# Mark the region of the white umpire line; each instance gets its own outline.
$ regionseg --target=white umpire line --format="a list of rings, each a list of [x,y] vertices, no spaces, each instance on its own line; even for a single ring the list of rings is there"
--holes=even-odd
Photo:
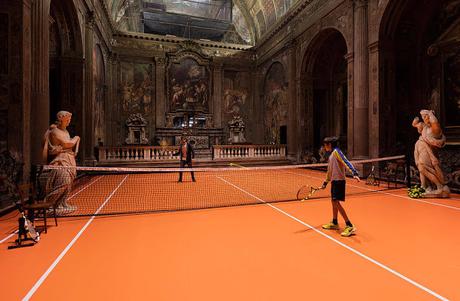
[[[101,205],[95,212],[88,221],[81,229],[72,240],[60,254],[47,270],[40,278],[26,295],[22,300],[24,301],[28,301],[34,294],[61,260],[75,243],[83,233],[93,221],[98,213],[103,209],[108,202],[127,179],[129,175],[126,175],[117,186],[104,201]]]
[[[449,300],[430,289],[402,274],[366,255],[355,249],[332,237],[319,230],[303,221],[293,216],[279,208],[271,204],[266,202],[258,197],[245,190],[234,184],[218,176],[216,177],[231,186],[248,195],[266,205],[288,217],[312,230],[335,243],[354,253],[359,256],[368,261],[380,267],[394,275],[400,278],[431,295],[440,300],[447,301]]]
[[[83,187],[78,191],[69,197],[67,200],[70,200],[81,192],[83,191],[96,182],[103,177],[98,177],[93,181],[89,183]],[[16,235],[18,232],[18,230],[15,230],[15,231],[6,237],[1,240],[0,239],[0,244],[1,244],[7,241],[12,237]]]

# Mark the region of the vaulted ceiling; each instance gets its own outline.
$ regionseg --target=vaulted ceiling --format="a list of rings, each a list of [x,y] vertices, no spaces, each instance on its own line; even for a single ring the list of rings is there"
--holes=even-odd
[[[233,0],[233,23],[237,32],[248,44],[254,44],[261,37],[294,5],[301,0]],[[115,23],[120,24],[119,29],[126,29],[126,21],[132,18],[131,14],[137,10],[137,13],[142,7],[142,2],[160,3],[166,7],[168,11],[181,14],[196,16],[198,11],[200,17],[206,17],[203,13],[203,5],[207,4],[209,15],[213,15],[212,7],[215,7],[218,2],[226,2],[222,0],[105,0],[110,13]]]

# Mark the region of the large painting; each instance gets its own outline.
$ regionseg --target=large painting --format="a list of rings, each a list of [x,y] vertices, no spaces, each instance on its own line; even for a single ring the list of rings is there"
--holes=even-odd
[[[201,66],[193,58],[186,58],[177,63],[170,64],[169,73],[169,93],[170,111],[195,111],[208,112],[210,95],[209,90],[209,72],[205,66]]]
[[[121,62],[121,78],[120,89],[122,104],[122,110],[125,116],[136,113],[149,114],[153,112],[153,105],[152,101],[154,93],[154,83],[152,77],[152,64]]]
[[[222,110],[225,124],[232,120],[234,116],[238,116],[242,117],[245,122],[248,122],[249,115],[249,109],[250,105],[249,100],[250,82],[249,73],[247,72],[225,71],[224,76],[224,82],[223,93]]]
[[[272,65],[267,73],[265,80],[264,93],[264,104],[265,112],[264,116],[265,136],[266,143],[273,144],[279,144],[281,141],[281,127],[287,127],[288,117],[287,83],[285,77],[285,71],[281,63],[276,62]]]

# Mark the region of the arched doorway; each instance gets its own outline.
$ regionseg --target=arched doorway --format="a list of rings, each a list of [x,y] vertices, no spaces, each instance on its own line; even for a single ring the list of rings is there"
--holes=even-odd
[[[408,0],[394,0],[389,3],[382,19],[379,35],[380,55],[380,104],[381,120],[388,121],[381,128],[381,154],[411,152],[418,135],[417,131],[411,125],[413,118],[418,115],[421,109],[433,109],[448,133],[460,135],[460,105],[456,102],[460,97],[460,89],[456,90],[460,85],[460,50],[460,43],[445,43],[449,36],[453,34],[454,28],[459,28],[460,8],[460,1]]]
[[[50,9],[49,46],[49,95],[50,123],[54,122],[58,111],[65,110],[73,113],[72,122],[68,129],[71,135],[82,134],[83,80],[83,59],[82,40],[77,13],[72,1],[68,1],[52,0]]]
[[[305,92],[306,110],[306,150],[316,156],[321,146],[322,139],[327,136],[335,136],[340,137],[340,143],[343,149],[346,150],[347,142],[348,114],[348,100],[347,63],[345,57],[347,53],[347,47],[346,42],[342,34],[334,29],[326,29],[320,33],[312,42],[304,57],[302,78],[303,78],[302,84]]]

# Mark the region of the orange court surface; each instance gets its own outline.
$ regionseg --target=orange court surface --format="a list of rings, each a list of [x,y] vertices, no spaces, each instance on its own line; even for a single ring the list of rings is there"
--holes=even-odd
[[[8,250],[16,237],[13,233],[17,228],[17,211],[0,218],[0,264],[2,268],[0,300],[301,300],[460,300],[459,276],[460,272],[460,195],[452,194],[450,199],[410,199],[404,186],[388,189],[386,183],[375,187],[347,179],[347,197],[344,205],[357,230],[356,235],[347,238],[340,236],[340,231],[324,231],[320,226],[331,220],[330,188],[318,192],[312,199],[302,202],[295,200],[296,191],[303,182],[308,181],[320,186],[324,178],[323,173],[295,170],[285,173],[283,178],[252,175],[250,179],[234,174],[197,174],[197,183],[192,183],[186,173],[184,183],[176,183],[177,174],[133,175],[106,175],[75,189],[70,202],[79,206],[80,200],[93,199],[95,214],[116,206],[143,206],[149,202],[165,202],[164,212],[110,216],[94,216],[59,218],[57,228],[50,217],[48,233],[41,235],[41,241],[32,247]],[[193,209],[192,202],[204,202],[199,208],[213,207],[210,200],[228,198],[230,205],[246,205],[175,211],[166,202],[184,201],[182,209]],[[273,193],[278,193],[280,202],[270,202]],[[343,230],[344,222],[339,216],[339,224]],[[158,194],[158,184],[164,189]]]

